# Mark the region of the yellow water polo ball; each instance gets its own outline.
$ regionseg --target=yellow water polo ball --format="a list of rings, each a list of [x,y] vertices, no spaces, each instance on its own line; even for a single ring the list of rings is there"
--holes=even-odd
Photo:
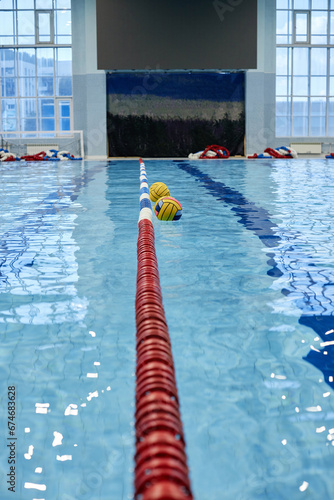
[[[152,184],[149,190],[149,193],[151,201],[155,202],[160,198],[164,196],[170,196],[170,192],[168,188],[164,183],[160,182],[155,182],[157,183]]]
[[[169,196],[160,198],[155,204],[154,209],[155,214],[159,220],[170,221],[174,221],[179,220],[182,215],[182,206],[180,202],[174,198]]]

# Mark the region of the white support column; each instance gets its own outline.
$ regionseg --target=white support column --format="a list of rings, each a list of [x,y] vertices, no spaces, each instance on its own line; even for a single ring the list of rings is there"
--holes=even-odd
[[[247,70],[246,75],[246,154],[259,153],[263,152],[267,147],[275,147],[275,113],[276,115],[275,92],[276,54],[276,0],[258,0],[258,63],[257,70]]]
[[[72,32],[73,40],[72,44],[73,50],[73,103],[74,129],[83,130],[85,155],[85,159],[107,159],[106,95],[106,77],[105,72],[97,69],[96,26],[96,0],[72,0]]]

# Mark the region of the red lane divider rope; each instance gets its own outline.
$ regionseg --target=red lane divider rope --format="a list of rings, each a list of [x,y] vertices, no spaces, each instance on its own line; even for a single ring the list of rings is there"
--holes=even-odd
[[[140,159],[141,175],[141,212],[138,225],[139,230],[137,246],[137,287],[135,307],[136,311],[137,346],[136,387],[136,409],[135,418],[136,440],[135,469],[135,500],[193,500],[185,450],[185,443],[179,407],[179,403],[169,334],[163,306],[154,240],[154,230],[152,222],[152,211],[150,207],[147,181],[144,163]]]

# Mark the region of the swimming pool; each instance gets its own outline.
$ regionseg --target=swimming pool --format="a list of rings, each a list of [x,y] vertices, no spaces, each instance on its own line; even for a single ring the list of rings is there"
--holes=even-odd
[[[333,274],[332,223],[334,175],[331,160],[145,161],[149,183],[163,181],[183,206],[183,217],[176,223],[154,222],[157,255],[165,310],[171,339],[193,491],[196,500],[231,500],[319,498],[334,498],[331,468],[334,453],[333,356],[334,327],[332,298]],[[1,426],[4,440],[15,450],[15,486],[19,499],[127,499],[133,496],[135,328],[136,246],[138,230],[139,161],[1,164],[1,284],[0,305],[1,359]],[[15,387],[15,443],[8,434],[8,387]],[[10,472],[8,461],[11,448],[4,445],[0,451],[2,477]],[[13,498],[5,486],[1,498]]]

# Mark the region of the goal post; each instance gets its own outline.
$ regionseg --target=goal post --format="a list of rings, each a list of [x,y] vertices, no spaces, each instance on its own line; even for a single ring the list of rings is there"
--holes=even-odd
[[[84,159],[83,130],[71,130],[69,131],[5,131],[0,133],[0,148],[6,149],[13,154],[19,157],[26,155],[32,155],[43,151],[47,151],[53,149],[60,151],[67,151],[75,157],[80,157]]]

